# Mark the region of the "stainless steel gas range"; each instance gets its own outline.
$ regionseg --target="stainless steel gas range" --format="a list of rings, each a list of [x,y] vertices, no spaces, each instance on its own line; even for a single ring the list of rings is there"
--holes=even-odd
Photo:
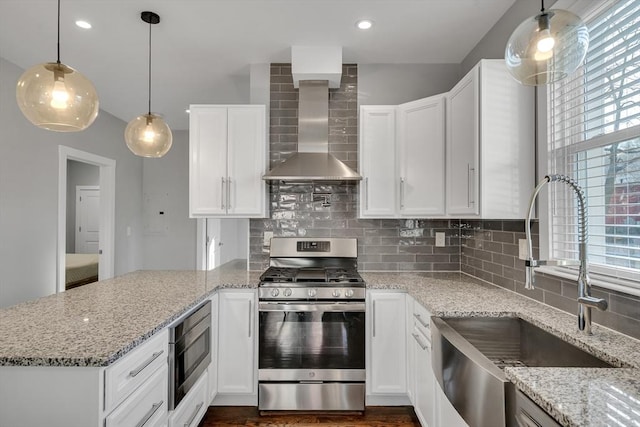
[[[272,238],[270,253],[270,267],[260,277],[259,292],[259,407],[260,411],[281,410],[328,411],[364,411],[365,389],[365,284],[357,271],[357,239],[335,238]]]

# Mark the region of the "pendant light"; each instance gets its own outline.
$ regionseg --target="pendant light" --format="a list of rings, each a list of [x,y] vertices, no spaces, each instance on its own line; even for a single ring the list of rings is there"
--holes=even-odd
[[[587,52],[589,41],[589,34],[585,23],[577,16],[569,11],[557,9],[545,10],[544,5],[544,0],[542,0],[540,13],[533,17],[526,20],[520,24],[509,38],[505,51],[505,59],[508,70],[516,80],[525,85],[537,86],[542,85],[563,79],[576,70],[584,60]]]
[[[143,157],[158,158],[163,156],[170,150],[172,143],[172,134],[169,127],[161,116],[151,112],[151,25],[160,23],[160,16],[153,12],[147,11],[141,13],[141,18],[144,22],[149,24],[149,51],[148,104],[148,113],[139,116],[129,122],[125,130],[125,140],[128,147],[134,154]]]
[[[60,0],[58,0],[57,31],[57,61],[35,65],[24,72],[17,83],[16,94],[17,103],[24,116],[32,123],[41,128],[53,131],[66,132],[82,131],[91,125],[97,116],[99,109],[99,102],[97,93],[92,83],[83,74],[60,62]]]

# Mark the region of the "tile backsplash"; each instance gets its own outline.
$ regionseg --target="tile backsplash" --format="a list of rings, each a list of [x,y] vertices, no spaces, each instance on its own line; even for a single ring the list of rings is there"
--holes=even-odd
[[[524,262],[518,258],[518,241],[525,238],[524,220],[397,219],[357,219],[358,183],[334,184],[296,184],[276,182],[270,184],[270,217],[266,219],[251,219],[250,224],[250,269],[260,271],[268,266],[269,249],[263,245],[264,231],[272,231],[275,236],[294,237],[358,237],[358,267],[362,271],[461,271],[573,314],[577,312],[577,288],[574,282],[542,274],[537,275],[536,290],[524,290]],[[297,150],[298,95],[293,86],[290,64],[271,64],[270,145],[270,163],[272,167],[285,159]],[[329,151],[357,171],[358,108],[357,103],[357,65],[344,65],[341,88],[329,90]],[[593,287],[593,294],[609,300],[609,309],[605,312],[594,311],[595,322],[640,339],[640,298],[630,295]],[[445,247],[435,247],[435,232],[445,232]],[[534,252],[537,257],[538,229],[533,223]]]

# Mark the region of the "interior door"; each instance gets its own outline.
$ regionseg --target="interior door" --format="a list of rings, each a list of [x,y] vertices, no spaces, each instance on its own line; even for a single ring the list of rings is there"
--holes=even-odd
[[[75,253],[99,253],[99,247],[100,204],[100,190],[98,186],[76,186],[76,198]]]

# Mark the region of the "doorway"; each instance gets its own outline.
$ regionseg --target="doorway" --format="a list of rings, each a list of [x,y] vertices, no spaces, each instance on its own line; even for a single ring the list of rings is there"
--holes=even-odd
[[[248,266],[249,250],[249,219],[243,218],[204,218],[197,221],[197,269],[206,270],[211,270],[232,260],[239,259],[246,259]]]
[[[59,148],[58,233],[57,266],[57,292],[62,292],[69,288],[68,283],[81,283],[71,276],[82,270],[67,270],[67,266],[82,269],[93,268],[97,270],[97,277],[87,277],[88,281],[103,280],[114,276],[115,218],[115,160],[61,145]],[[70,173],[75,168],[89,170],[96,168],[98,185],[86,186],[73,184],[74,191],[68,189]],[[78,203],[77,197],[84,197],[82,204]],[[68,261],[69,254],[79,256]],[[75,237],[80,228],[80,241]],[[93,263],[93,267],[87,265]]]

